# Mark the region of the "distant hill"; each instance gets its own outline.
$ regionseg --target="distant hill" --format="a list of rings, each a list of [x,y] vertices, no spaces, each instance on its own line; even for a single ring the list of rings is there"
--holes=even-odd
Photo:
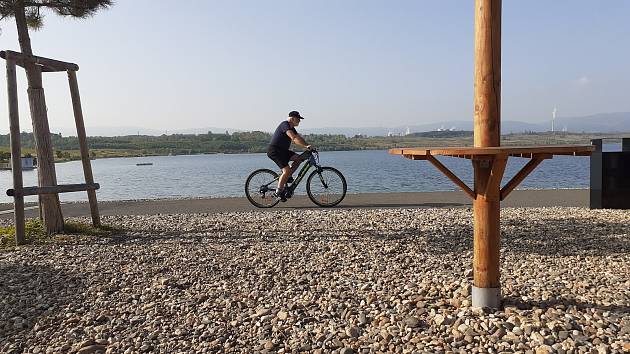
[[[300,131],[309,134],[342,134],[348,136],[353,136],[359,134],[370,136],[385,136],[389,133],[398,134],[404,134],[408,128],[410,132],[430,132],[440,130],[448,130],[473,131],[473,119],[465,121],[447,121],[417,125],[386,127],[338,127],[303,129]],[[609,133],[630,132],[630,112],[619,112],[617,113],[603,113],[586,116],[574,117],[560,117],[556,119],[555,126],[555,130],[560,131],[565,129],[569,132],[602,133]],[[532,123],[517,121],[503,120],[501,123],[501,134],[529,132],[543,132],[551,130],[551,120],[540,123]]]
[[[377,136],[386,136],[390,133],[396,135],[406,134],[408,128],[410,133],[427,132],[432,132],[440,130],[467,131],[473,131],[473,122],[472,118],[468,120],[448,121],[405,126],[377,127],[336,127],[310,128],[306,126],[298,130],[304,134],[340,134],[351,137],[356,135]],[[556,119],[555,130],[559,131],[564,130],[579,133],[609,133],[630,132],[630,112],[618,112],[616,113],[603,113],[585,116],[573,117],[560,117]],[[142,135],[159,136],[165,134],[205,134],[210,131],[214,133],[223,133],[227,131],[231,134],[243,130],[220,127],[209,127],[182,129],[164,130],[131,126],[106,127],[100,126],[86,126],[87,136],[111,136]],[[551,120],[535,123],[507,120],[502,120],[501,125],[502,134],[530,132],[543,132],[551,130]],[[51,127],[51,132],[60,133],[64,136],[76,136],[76,131],[74,127]]]
[[[557,119],[556,124],[558,130],[562,130],[565,126],[568,131],[575,132],[602,132],[606,133],[611,132],[630,132],[630,112],[619,112],[615,113],[603,113],[579,117],[561,117]]]

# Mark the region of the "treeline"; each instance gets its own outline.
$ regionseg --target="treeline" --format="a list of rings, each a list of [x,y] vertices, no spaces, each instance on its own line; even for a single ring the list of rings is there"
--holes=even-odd
[[[179,134],[155,136],[135,135],[112,137],[88,137],[88,145],[91,150],[127,150],[140,151],[145,154],[190,154],[213,153],[244,153],[265,152],[272,135],[265,132],[255,131],[253,132],[235,132],[231,134],[217,134],[210,132],[206,134]],[[308,142],[324,150],[353,150],[365,148],[362,144],[358,144],[358,140],[365,140],[360,136],[349,138],[343,135],[306,135],[305,137]],[[73,136],[64,137],[60,134],[51,134],[52,145],[55,151],[79,150],[78,138]],[[34,149],[35,143],[32,133],[21,133],[21,143],[23,148]],[[10,144],[9,134],[0,136],[0,147],[8,148]]]
[[[155,136],[137,135],[110,137],[87,137],[91,158],[135,156],[223,153],[250,153],[265,152],[272,135],[265,132],[255,131],[251,132],[192,134],[179,134]],[[473,143],[472,131],[440,131],[436,132],[415,133],[404,136],[379,136],[369,137],[362,135],[355,136],[315,134],[305,135],[306,141],[323,151],[386,149],[396,147],[429,146],[469,146]],[[589,144],[590,139],[605,137],[610,138],[627,136],[627,134],[541,133],[534,134],[523,133],[502,135],[501,145]],[[60,134],[50,134],[56,161],[76,160],[80,158],[78,141],[77,137],[64,137]],[[22,155],[35,154],[35,142],[31,133],[21,133]],[[7,161],[10,157],[10,142],[9,135],[0,135],[0,161]]]

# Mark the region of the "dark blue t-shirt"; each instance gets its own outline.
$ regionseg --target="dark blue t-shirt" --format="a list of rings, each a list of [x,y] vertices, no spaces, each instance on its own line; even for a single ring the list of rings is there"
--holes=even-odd
[[[282,149],[288,150],[291,144],[291,140],[287,134],[286,135],[287,131],[292,130],[296,135],[297,133],[296,129],[291,127],[288,121],[282,121],[277,128],[274,133],[270,142],[270,145]]]

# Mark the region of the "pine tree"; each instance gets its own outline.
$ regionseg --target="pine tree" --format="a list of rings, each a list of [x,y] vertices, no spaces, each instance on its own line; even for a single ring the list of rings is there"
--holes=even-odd
[[[14,17],[17,26],[18,38],[22,54],[33,55],[29,34],[29,28],[36,30],[42,28],[43,24],[44,13],[50,12],[63,16],[68,16],[81,19],[93,16],[98,10],[107,8],[112,5],[112,0],[0,0],[0,20]],[[34,135],[36,140],[38,163],[38,178],[39,186],[49,186],[57,184],[54,164],[54,160],[44,92],[42,85],[42,75],[40,67],[29,61],[25,61],[25,68],[28,85],[28,96]],[[40,214],[43,218],[49,234],[63,232],[63,220],[58,195],[40,195]]]

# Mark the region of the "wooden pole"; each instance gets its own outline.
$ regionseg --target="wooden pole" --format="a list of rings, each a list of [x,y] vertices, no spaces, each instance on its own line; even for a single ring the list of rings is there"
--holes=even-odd
[[[75,71],[68,71],[68,76],[75,120],[77,130],[77,134],[79,142],[85,180],[86,184],[94,184],[88,147],[81,104],[78,83]],[[100,219],[96,195],[94,188],[87,191],[93,225],[96,227],[100,227]]]
[[[500,146],[501,40],[501,0],[475,0],[475,25],[474,29],[475,45],[474,80],[474,147]],[[473,160],[474,176],[474,187],[477,198],[473,201],[474,215],[474,254],[473,258],[474,278],[472,297],[473,306],[496,308],[501,306],[499,260],[500,238],[500,185],[489,181],[497,181],[492,176],[494,160]]]
[[[19,113],[16,74],[16,66],[15,61],[11,58],[7,58],[6,62],[7,82],[8,102],[10,126],[11,162],[12,164],[13,188],[17,190],[21,190],[23,186],[22,174],[20,136],[19,119]],[[14,196],[14,212],[15,234],[15,241],[18,246],[25,243],[24,196]]]
[[[474,147],[491,147],[500,146],[500,115],[501,73],[501,0],[476,0],[475,25],[474,99]]]

